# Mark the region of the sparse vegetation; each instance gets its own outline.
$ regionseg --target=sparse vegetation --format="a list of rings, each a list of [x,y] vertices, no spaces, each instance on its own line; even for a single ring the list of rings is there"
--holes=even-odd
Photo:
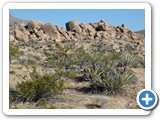
[[[31,23],[24,26],[20,25],[14,23],[10,24],[10,44],[9,49],[10,71],[9,70],[10,78],[10,84],[9,99],[10,109],[21,109],[25,108],[38,109],[62,109],[87,108],[91,109],[116,108],[137,108],[135,98],[139,90],[143,89],[145,85],[144,76],[145,61],[144,46],[144,36],[135,33],[131,34],[129,30],[124,25],[116,27],[106,23],[103,20],[98,23],[84,24],[80,24],[74,20],[70,27],[73,26],[73,29],[69,28],[67,30],[57,26],[53,26],[50,24],[44,24],[37,21],[30,21]],[[122,106],[119,104],[121,103],[125,104]]]
[[[19,52],[18,46],[14,45],[15,44],[10,43],[9,48],[9,60],[11,60],[17,58],[21,55],[24,53],[20,51]]]
[[[88,87],[91,93],[106,95],[114,95],[118,94],[125,93],[125,88],[134,81],[136,80],[136,76],[135,76],[133,71],[128,68],[135,67],[135,63],[140,62],[140,58],[138,62],[132,55],[128,54],[125,55],[119,52],[110,52],[104,53],[86,51],[83,47],[77,48],[76,49],[71,45],[67,46],[63,46],[60,44],[55,43],[55,53],[49,52],[44,52],[47,58],[45,64],[46,69],[49,68],[54,68],[56,72],[55,74],[51,74],[41,75],[37,72],[35,67],[33,67],[33,71],[30,75],[31,79],[24,81],[18,83],[16,87],[16,92],[22,101],[32,102],[36,102],[36,107],[43,109],[43,108],[50,109],[54,109],[58,108],[54,105],[49,107],[46,101],[47,98],[51,97],[63,92],[65,81],[61,78],[72,79],[80,78],[84,81],[91,83]],[[34,66],[41,57],[30,55],[29,54],[19,59],[21,64]],[[87,105],[87,108],[103,108],[106,101],[99,99],[95,99],[98,100],[93,103]],[[13,104],[14,101],[14,97],[10,96],[10,100]]]
[[[46,98],[52,95],[57,95],[55,94],[61,93],[63,92],[64,86],[65,81],[63,79],[62,81],[61,75],[63,74],[56,73],[58,74],[51,75],[45,74],[47,75],[41,76],[41,75],[37,73],[35,66],[32,73],[31,72],[31,76],[32,80],[25,81],[21,81],[23,82],[17,84],[16,89],[17,93],[25,100],[23,101],[35,101],[35,102],[41,99]]]
[[[18,59],[20,64],[27,65],[32,65],[30,66],[34,65],[33,66],[37,65],[37,64],[40,59],[40,57],[35,55],[36,56],[29,54],[27,54],[22,56]]]

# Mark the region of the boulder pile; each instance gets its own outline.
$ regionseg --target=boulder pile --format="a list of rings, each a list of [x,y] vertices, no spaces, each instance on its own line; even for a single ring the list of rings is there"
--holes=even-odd
[[[100,20],[99,22],[95,23],[82,23],[78,21],[74,20],[66,23],[66,29],[58,26],[47,23],[45,24],[39,21],[29,21],[27,24],[23,25],[16,23],[10,22],[10,41],[14,42],[15,41],[21,41],[26,42],[32,40],[44,41],[47,40],[52,40],[60,42],[64,42],[68,40],[79,41],[90,41],[90,43],[94,43],[98,45],[100,45],[98,41],[102,41],[106,45],[106,49],[109,48],[113,51],[119,52],[128,51],[135,54],[139,54],[144,57],[144,35],[140,34],[136,32],[133,32],[129,29],[123,24],[119,26],[115,27],[110,24],[105,22],[104,20]],[[87,46],[87,43],[84,44],[88,47],[91,47],[91,44]]]

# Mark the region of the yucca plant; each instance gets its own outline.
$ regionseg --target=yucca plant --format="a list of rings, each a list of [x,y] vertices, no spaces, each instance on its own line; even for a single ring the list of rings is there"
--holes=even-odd
[[[125,89],[125,85],[129,84],[130,83],[135,80],[135,77],[132,73],[126,72],[121,73],[123,74],[119,73],[118,73],[114,76],[109,76],[108,74],[108,77],[106,81],[105,88],[107,88],[103,91],[107,94],[110,95],[114,95],[119,93],[123,93]]]
[[[85,79],[89,81],[91,85],[91,89],[96,92],[101,93],[105,93],[109,95],[114,95],[119,93],[123,90],[124,86],[132,82],[136,78],[131,71],[123,70],[125,71],[120,71],[116,68],[115,64],[111,61],[107,63],[102,61],[96,65],[96,69],[92,66],[84,70],[84,75]]]
[[[70,58],[73,54],[74,53],[73,48],[73,46],[69,45],[63,46],[60,44],[56,43],[55,45],[56,49],[56,54],[58,58],[58,62],[63,64],[63,66],[66,66],[69,61],[70,63]]]
[[[121,57],[120,62],[123,66],[127,66],[130,67],[134,65],[135,61],[135,59],[132,55],[128,54],[126,55],[122,55],[122,59]]]

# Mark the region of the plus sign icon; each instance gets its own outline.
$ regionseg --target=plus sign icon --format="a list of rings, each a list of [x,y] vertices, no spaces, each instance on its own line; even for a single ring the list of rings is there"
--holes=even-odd
[[[153,90],[150,90],[144,89],[140,91],[137,96],[137,102],[140,107],[145,110],[149,110],[155,107],[157,103],[158,100],[157,95]]]

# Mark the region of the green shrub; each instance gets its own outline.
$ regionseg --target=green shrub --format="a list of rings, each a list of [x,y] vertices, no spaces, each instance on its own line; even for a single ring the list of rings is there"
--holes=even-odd
[[[89,55],[84,49],[82,46],[81,48],[77,48],[74,52],[74,53],[70,60],[74,62],[71,62],[75,64],[73,65],[82,66],[82,65],[85,66],[88,64],[88,60],[90,56]]]
[[[72,45],[64,45],[57,43],[56,42],[54,52],[50,53],[52,52],[45,52],[45,54],[47,58],[46,60],[47,62],[46,68],[48,66],[55,68],[61,68],[61,69],[65,68],[69,68],[72,63],[71,59],[73,52],[74,54],[73,50]]]
[[[31,76],[32,80],[25,81],[21,81],[23,82],[17,84],[16,89],[16,90],[21,97],[23,97],[24,101],[35,101],[35,102],[41,99],[46,98],[52,95],[57,95],[55,94],[61,93],[63,92],[64,86],[65,81],[61,79],[61,76],[62,74],[57,73],[53,75],[49,75],[47,74],[43,76],[39,75],[36,70],[34,66],[33,68],[33,73],[32,71]]]
[[[10,60],[14,59],[18,57],[22,54],[24,53],[21,51],[19,51],[18,46],[15,45],[10,43],[9,48],[9,58]]]
[[[114,52],[110,53],[107,53],[103,55],[103,59],[106,59],[108,61],[116,61],[121,59],[122,54],[119,52]]]

